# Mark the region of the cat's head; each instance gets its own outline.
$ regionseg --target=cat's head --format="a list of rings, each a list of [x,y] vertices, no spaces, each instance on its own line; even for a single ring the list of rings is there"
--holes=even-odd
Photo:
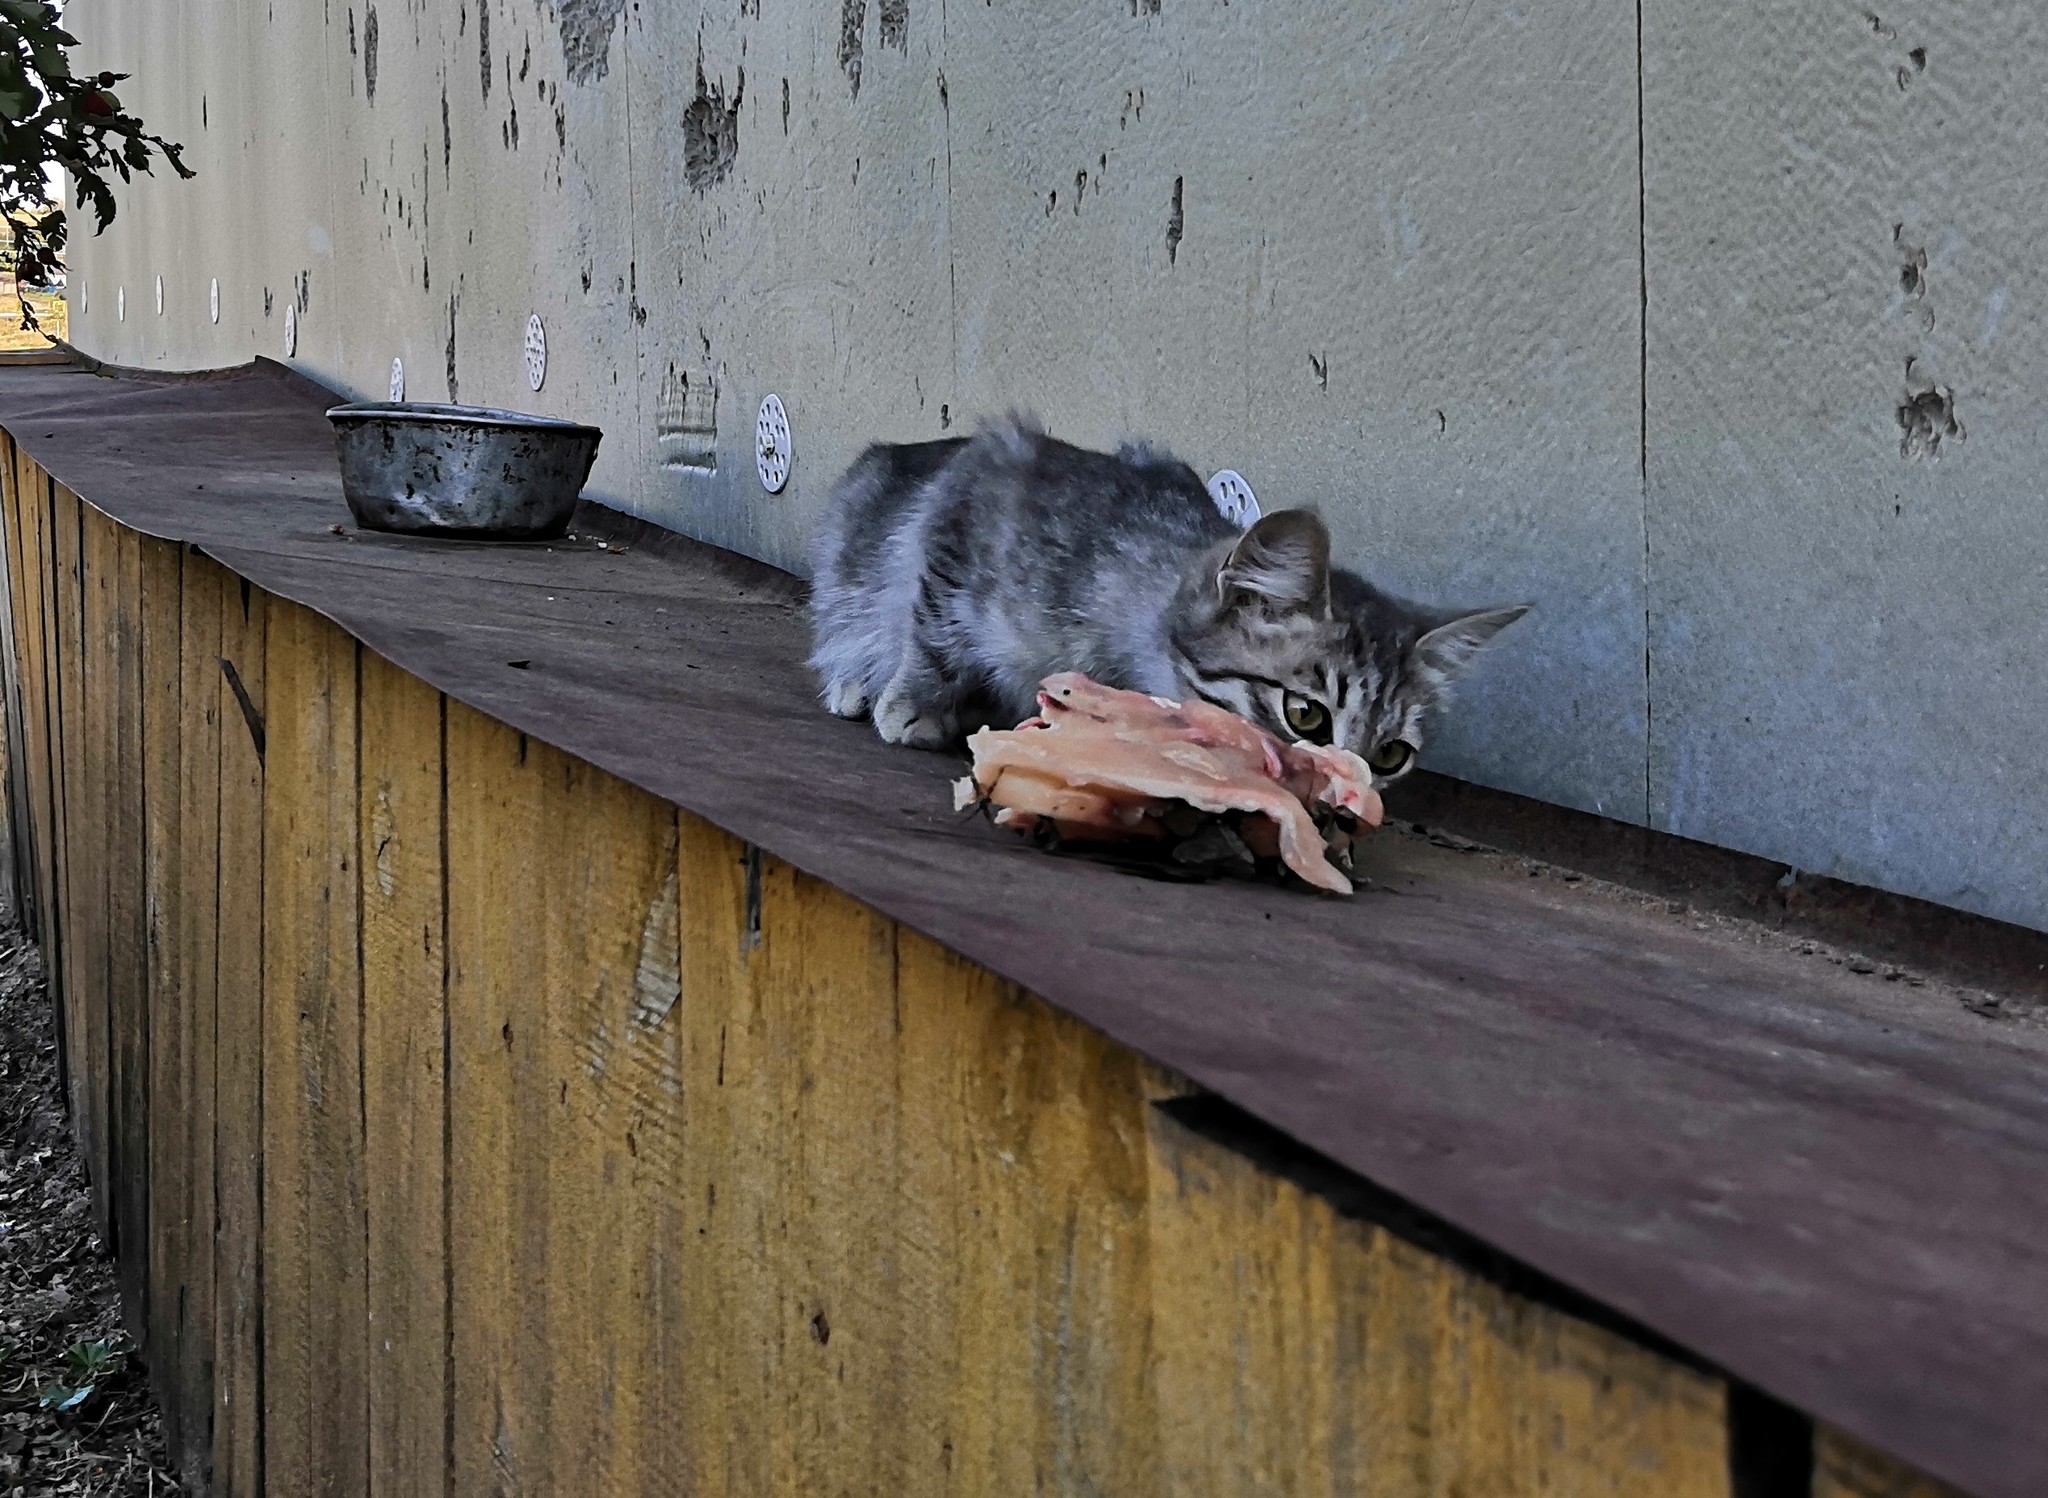
[[[1457,672],[1497,633],[1527,612],[1527,605],[1471,611],[1433,611],[1383,593],[1350,572],[1330,567],[1328,532],[1312,511],[1289,510],[1268,515],[1239,538],[1214,548],[1182,588],[1169,626],[1178,668],[1189,691],[1258,723],[1284,739],[1346,747],[1364,758],[1381,781],[1394,780],[1411,768],[1433,714],[1445,703]]]

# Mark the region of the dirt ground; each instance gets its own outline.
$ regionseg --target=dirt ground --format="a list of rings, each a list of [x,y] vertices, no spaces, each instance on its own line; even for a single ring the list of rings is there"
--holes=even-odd
[[[112,1268],[93,1229],[85,1180],[71,1143],[58,1088],[55,1040],[36,951],[9,917],[0,917],[0,1496],[128,1498],[181,1492],[165,1461],[158,1414],[121,1323]]]

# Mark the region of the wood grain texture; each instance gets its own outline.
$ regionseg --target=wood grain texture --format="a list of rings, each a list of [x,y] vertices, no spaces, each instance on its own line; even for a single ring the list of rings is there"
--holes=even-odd
[[[182,1299],[179,1304],[173,1454],[180,1472],[203,1486],[213,1462],[216,1336],[216,1045],[221,823],[221,661],[224,570],[195,551],[181,554],[178,776],[179,823],[175,853],[179,898],[176,945],[182,1020],[178,1089],[186,1107],[179,1132],[184,1160]]]
[[[1815,1428],[1814,1480],[1811,1498],[1966,1498],[1960,1491],[1918,1473],[1878,1451],[1822,1424]]]
[[[1678,1498],[1728,1498],[1723,1386],[1596,1327],[1518,1297],[1369,1223],[1341,1215],[1330,1202],[1152,1110],[1149,1129],[1151,1266],[1155,1277],[1154,1330],[1166,1491],[1322,1495],[1369,1493],[1418,1498],[1649,1493]]]
[[[85,697],[87,637],[84,624],[85,571],[78,500],[58,485],[50,488],[54,655],[56,670],[54,745],[56,759],[62,766],[57,785],[60,822],[61,946],[64,956],[59,979],[67,1034],[67,1090],[73,1126],[90,1179],[95,1227],[108,1230],[104,1162],[108,1067],[104,985],[103,898],[104,894],[103,811],[97,792],[103,748],[90,737]]]
[[[1034,1490],[1129,1492],[1151,1488],[1161,1458],[1152,1366],[1152,1288],[1145,1214],[1149,1196],[1144,1127],[1146,1069],[1138,1058],[923,938],[897,933],[897,992],[902,1028],[905,1298],[920,1318],[909,1401],[925,1417],[909,1471],[916,1485],[954,1494]]]
[[[105,671],[113,750],[107,796],[107,997],[114,1070],[112,1158],[109,1183],[116,1230],[116,1267],[125,1326],[138,1345],[147,1339],[149,1316],[149,1194],[150,1025],[146,883],[146,809],[144,803],[141,535],[92,511],[87,523],[104,533],[103,549],[109,551],[113,568],[100,591],[108,601]]]
[[[215,1018],[215,1405],[212,1491],[224,1498],[257,1498],[264,1490],[263,1287],[264,995],[264,755],[258,743],[266,709],[265,640],[269,600],[264,593],[220,569],[220,643],[214,678],[219,724],[219,810]]]
[[[363,1177],[362,995],[357,858],[359,843],[356,643],[315,613],[274,598],[266,608],[263,866],[263,1034],[262,1085],[264,1481],[270,1492],[354,1496],[367,1490],[366,1208]]]
[[[110,987],[114,834],[113,786],[117,768],[112,616],[116,566],[113,529],[73,494],[60,488],[59,495],[77,531],[80,628],[78,715],[80,786],[71,838],[80,960],[73,971],[92,1073],[88,1087],[94,1140],[85,1157],[101,1240],[118,1256],[119,1224],[113,1187],[119,1145],[120,1059],[116,1046]]]
[[[432,689],[367,650],[361,656],[360,873],[362,891],[364,1144],[363,1169],[366,1197],[369,1493],[383,1495],[439,1493],[446,1470],[449,1389],[446,1214],[447,1042],[442,698]]]
[[[23,548],[24,607],[28,615],[22,643],[28,655],[23,675],[24,693],[33,701],[25,731],[30,743],[31,777],[37,780],[29,797],[35,838],[38,926],[48,986],[58,1019],[60,1060],[66,1057],[68,1044],[61,920],[62,821],[59,812],[61,757],[56,735],[56,679],[49,484],[38,468],[17,447],[12,464]],[[68,1101],[71,1070],[68,1061],[63,1070]]]
[[[25,736],[26,717],[22,677],[29,659],[24,643],[22,546],[18,523],[17,479],[13,469],[14,449],[11,437],[0,431],[0,549],[4,549],[6,596],[0,611],[0,677],[5,683],[5,780],[8,823],[7,902],[31,937],[39,936],[33,868],[35,853],[33,826],[27,799],[32,785]]]
[[[525,737],[451,701],[446,718],[447,905],[449,1050],[449,1238],[453,1363],[452,1488],[456,1494],[553,1492],[548,1446],[547,1381],[549,1296],[574,1296],[574,1286],[546,1283],[545,1133],[539,1101],[552,1090],[546,1069],[547,1039],[538,979],[545,970],[545,926],[534,872],[549,855],[543,828],[544,787],[541,767]]]
[[[517,1105],[544,1128],[543,1259],[529,1270],[544,1284],[548,1463],[557,1487],[584,1486],[596,1492],[632,1492],[675,1459],[644,1430],[646,1405],[671,1393],[643,1356],[647,1256],[658,1249],[641,1167],[643,1133],[650,1165],[660,1158],[659,1130],[679,1113],[672,1045],[660,1022],[673,1007],[677,979],[675,811],[671,806],[557,751],[529,745],[529,757],[540,768],[546,854],[539,868],[544,959],[538,999],[547,1092]]]
[[[187,1094],[189,1063],[185,1045],[191,1022],[186,1010],[181,939],[184,923],[180,851],[182,774],[182,558],[178,546],[138,536],[138,594],[140,719],[136,727],[141,752],[146,988],[144,997],[147,1032],[147,1157],[140,1181],[147,1193],[147,1325],[142,1347],[164,1422],[166,1448],[175,1453],[183,1447],[176,1379],[183,1360],[181,1314],[194,1252],[190,1242],[187,1119],[195,1103]]]
[[[54,933],[51,921],[52,863],[44,602],[45,563],[42,548],[44,496],[22,469],[27,460],[8,438],[0,448],[0,478],[4,478],[6,519],[12,591],[14,677],[20,701],[19,736],[22,753],[17,763],[20,806],[17,839],[28,855],[21,860],[28,878],[20,908],[32,934],[43,948],[47,965],[54,953]]]

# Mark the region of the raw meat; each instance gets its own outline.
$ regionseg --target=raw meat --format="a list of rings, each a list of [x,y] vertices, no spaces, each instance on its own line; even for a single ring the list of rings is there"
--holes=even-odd
[[[1282,742],[1246,719],[1202,701],[1184,703],[1108,688],[1077,672],[1045,678],[1038,700],[1042,714],[1010,730],[983,729],[969,737],[974,773],[955,787],[959,805],[992,804],[998,825],[1029,831],[1048,823],[1067,839],[1192,839],[1225,813],[1246,813],[1235,833],[1251,855],[1278,856],[1305,881],[1332,892],[1349,893],[1352,885],[1326,855],[1346,848],[1354,831],[1378,826],[1383,815],[1368,766],[1350,751]]]

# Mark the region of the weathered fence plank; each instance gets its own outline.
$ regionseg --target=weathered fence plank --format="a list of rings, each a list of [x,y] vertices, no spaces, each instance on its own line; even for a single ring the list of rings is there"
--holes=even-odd
[[[257,1498],[264,1489],[262,1144],[264,1136],[264,793],[266,595],[224,570],[219,572],[221,630],[215,677],[220,727],[215,1063],[216,1186],[214,1492],[222,1498]]]
[[[103,876],[104,816],[96,795],[102,752],[88,736],[84,690],[87,674],[80,503],[58,485],[49,488],[56,682],[53,742],[63,769],[58,786],[63,854],[60,866],[63,964],[60,989],[66,1014],[69,1094],[82,1154],[92,1180],[91,1197],[96,1225],[103,1231],[108,1227],[105,1175],[106,1100],[109,1075],[104,997]]]
[[[361,978],[358,880],[357,644],[324,619],[296,605],[273,599],[267,608],[264,654],[262,1163],[264,1479],[270,1493],[355,1495],[367,1488],[367,1354]]]
[[[203,1478],[212,1467],[216,1338],[216,1025],[220,843],[222,598],[227,575],[215,564],[189,549],[180,554],[178,808],[175,860],[179,888],[176,954],[182,1017],[178,1087],[186,1106],[179,1136],[184,1152],[182,1299],[179,1304],[173,1453],[185,1475]]]
[[[455,1493],[554,1492],[547,1447],[548,1297],[578,1295],[573,1285],[549,1286],[544,1277],[547,1224],[541,1101],[552,1089],[546,1066],[545,1006],[540,993],[545,937],[536,874],[550,854],[543,832],[541,758],[523,736],[451,701],[447,711],[447,901],[450,1130],[449,1231],[453,1380],[452,1486]]]
[[[89,519],[113,565],[98,590],[106,601],[107,631],[104,654],[111,779],[107,787],[107,997],[114,1070],[113,1145],[109,1185],[116,1227],[117,1269],[127,1330],[139,1345],[147,1339],[149,1311],[149,1132],[150,1030],[142,706],[141,536],[92,510]]]
[[[440,1491],[436,1475],[446,1472],[449,1398],[446,1183],[447,1112],[443,702],[437,692],[367,650],[361,655],[359,866],[363,899],[363,1054],[369,1400],[369,1493],[385,1496]]]
[[[140,1183],[147,1191],[147,1327],[144,1349],[163,1420],[167,1450],[181,1452],[184,1444],[179,1379],[184,1360],[182,1314],[195,1255],[189,1218],[191,1153],[185,1123],[197,1101],[190,1095],[187,1041],[192,1023],[187,1001],[182,943],[185,923],[180,835],[182,831],[182,558],[178,546],[140,537],[138,598],[140,718],[135,730],[141,751],[143,820],[145,985],[148,1067],[145,1107],[148,1126],[147,1160]]]

